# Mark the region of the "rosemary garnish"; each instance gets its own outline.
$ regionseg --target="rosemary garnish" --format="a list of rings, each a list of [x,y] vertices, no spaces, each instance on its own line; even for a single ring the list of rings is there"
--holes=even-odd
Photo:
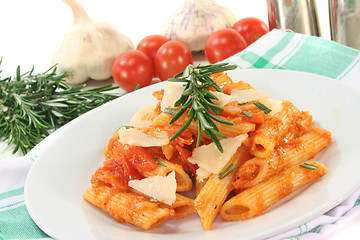
[[[246,117],[251,118],[253,117],[250,113],[246,111],[242,111],[242,112]]]
[[[304,163],[300,165],[301,167],[306,168],[311,170],[315,170],[319,167],[308,163]]]
[[[164,167],[168,166],[167,165],[158,160],[159,159],[154,156],[151,157],[160,165]]]
[[[266,114],[270,113],[272,110],[260,102],[254,102],[253,104],[256,106]]]
[[[165,108],[163,112],[168,114],[173,115],[177,114],[179,111],[178,109],[174,108]]]
[[[123,128],[128,129],[133,128],[133,126],[129,125],[123,125],[119,128],[125,127]]]
[[[159,202],[156,198],[152,197],[149,199],[149,202],[154,203],[158,203]]]
[[[239,167],[233,164],[230,164],[220,175],[219,173],[219,178],[220,180],[224,178],[230,174],[236,169]]]
[[[16,153],[19,149],[24,155],[44,138],[54,130],[84,113],[120,96],[120,94],[106,92],[119,88],[116,86],[108,85],[91,89],[84,89],[86,85],[84,84],[72,87],[66,84],[65,78],[72,74],[68,73],[56,74],[56,66],[54,66],[43,73],[39,74],[33,74],[34,68],[23,74],[20,73],[20,67],[17,68],[16,77],[8,77],[0,80],[0,140],[9,142],[7,143],[16,145],[12,153]]]
[[[219,151],[223,152],[223,149],[218,138],[218,137],[225,138],[227,137],[220,133],[219,130],[214,121],[229,125],[233,125],[233,123],[222,119],[215,115],[220,115],[220,111],[224,109],[215,105],[212,101],[212,99],[218,99],[207,89],[212,87],[217,91],[222,92],[219,86],[211,79],[210,75],[220,72],[234,69],[238,66],[225,63],[220,63],[218,64],[208,65],[200,66],[202,65],[194,66],[190,65],[186,67],[184,71],[178,74],[173,78],[168,79],[167,81],[184,83],[185,88],[181,96],[174,105],[175,107],[182,106],[169,123],[172,124],[189,109],[189,117],[185,124],[180,128],[178,132],[174,134],[170,140],[171,141],[178,137],[190,124],[193,120],[198,122],[198,133],[196,147],[199,147],[202,131],[213,140]]]

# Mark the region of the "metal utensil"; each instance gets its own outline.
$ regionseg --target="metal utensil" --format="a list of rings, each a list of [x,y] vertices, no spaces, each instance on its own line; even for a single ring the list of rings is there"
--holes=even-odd
[[[267,0],[268,17],[269,21],[269,26],[270,30],[275,28],[280,29],[287,30],[291,30],[295,32],[302,33],[308,35],[319,36],[321,35],[319,26],[318,15],[315,0]]]
[[[328,0],[329,6],[330,27],[331,35],[331,39],[345,45],[353,48],[360,49],[360,0]]]

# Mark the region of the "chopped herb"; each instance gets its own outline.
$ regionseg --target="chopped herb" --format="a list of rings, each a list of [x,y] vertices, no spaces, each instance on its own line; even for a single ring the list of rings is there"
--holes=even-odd
[[[164,113],[165,113],[173,115],[177,114],[179,111],[178,109],[174,108],[166,108],[164,109]]]
[[[319,167],[308,163],[304,163],[300,165],[301,167],[306,168],[311,170],[315,170]]]
[[[219,176],[219,178],[220,180],[224,178],[230,174],[236,169],[239,167],[233,164],[231,164],[223,171],[225,172],[222,172]]]
[[[153,156],[152,158],[160,165],[164,167],[168,166],[167,165],[158,160],[159,159]]]
[[[125,129],[129,129],[134,127],[130,125],[123,125],[119,128],[124,127]]]
[[[242,112],[246,117],[251,118],[253,117],[250,113],[246,111],[242,111]]]
[[[270,113],[272,110],[260,102],[254,102],[253,104],[256,106],[266,114]]]
[[[149,199],[149,202],[155,203],[159,202],[156,198],[152,197]]]

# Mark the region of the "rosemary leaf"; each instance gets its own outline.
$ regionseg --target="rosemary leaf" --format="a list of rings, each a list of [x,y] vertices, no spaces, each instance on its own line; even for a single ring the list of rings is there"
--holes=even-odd
[[[223,172],[219,174],[219,178],[220,180],[226,177],[230,174],[236,169],[239,167],[233,164],[230,164]]]
[[[260,102],[254,102],[253,104],[256,106],[266,114],[270,113],[272,110]]]
[[[308,163],[304,163],[300,165],[301,167],[306,168],[312,170],[314,170],[318,168],[319,167]]]
[[[152,158],[161,166],[166,167],[167,165],[158,160],[159,159],[153,156]]]
[[[246,111],[242,111],[242,112],[246,117],[251,118],[253,117],[250,113]]]

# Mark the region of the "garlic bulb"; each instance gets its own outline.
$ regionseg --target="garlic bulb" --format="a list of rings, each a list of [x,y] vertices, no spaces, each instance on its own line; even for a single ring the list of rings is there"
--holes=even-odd
[[[112,64],[119,55],[127,50],[134,49],[134,46],[131,40],[125,35],[119,32],[113,27],[105,23],[95,22],[91,20],[82,6],[74,0],[62,0],[73,10],[74,19],[73,23],[66,33],[59,49],[53,56],[51,60],[52,64],[57,64],[57,72],[71,72],[74,74],[67,79],[68,83],[77,84],[82,83],[86,81],[90,78],[96,80],[106,80],[112,76]]]
[[[206,41],[211,34],[220,29],[232,27],[232,26],[237,20],[235,16],[231,10],[216,3],[212,0],[183,0],[180,5],[167,19],[164,26],[159,32],[170,39],[180,41],[187,45],[190,51],[200,51],[204,49]]]

